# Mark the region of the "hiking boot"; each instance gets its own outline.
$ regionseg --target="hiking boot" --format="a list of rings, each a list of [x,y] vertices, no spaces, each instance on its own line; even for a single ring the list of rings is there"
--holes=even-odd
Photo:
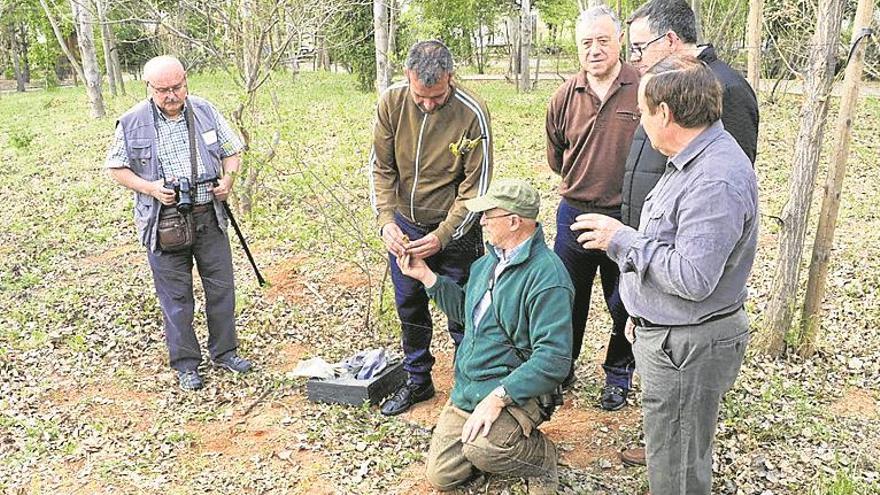
[[[619,453],[619,458],[625,466],[646,466],[646,452],[645,448],[630,448],[632,449],[627,449]]]
[[[416,384],[410,381],[406,381],[383,405],[381,411],[382,415],[391,416],[401,414],[410,408],[413,404],[427,400],[435,395],[435,390],[432,382],[429,381],[424,384]]]
[[[528,478],[527,482],[529,495],[556,495],[558,488],[558,483],[557,452],[554,444],[548,442],[548,447],[553,450],[546,456],[542,466],[545,471],[545,475],[538,477]]]
[[[181,389],[188,391],[194,391],[203,388],[204,384],[202,379],[197,371],[198,370],[178,370],[178,375],[179,385]]]
[[[233,352],[229,352],[213,361],[214,366],[237,373],[244,373],[252,369],[252,365],[249,360],[242,358]]]
[[[615,411],[623,408],[626,404],[626,399],[628,394],[628,390],[618,386],[610,385],[605,385],[600,402],[602,409],[609,411]]]

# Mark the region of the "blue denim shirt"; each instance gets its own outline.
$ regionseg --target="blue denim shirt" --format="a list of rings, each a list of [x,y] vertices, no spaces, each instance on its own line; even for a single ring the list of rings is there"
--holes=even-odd
[[[638,232],[628,226],[620,229],[611,240],[607,254],[621,267],[620,293],[629,314],[662,325],[696,325],[716,315],[731,312],[743,304],[747,296],[746,283],[755,257],[759,220],[756,176],[749,159],[718,120],[692,140],[681,152],[669,159],[663,176],[647,197]]]

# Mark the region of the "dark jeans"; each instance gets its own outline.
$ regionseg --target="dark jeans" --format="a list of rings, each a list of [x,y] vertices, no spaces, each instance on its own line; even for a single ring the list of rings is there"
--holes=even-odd
[[[211,358],[215,359],[237,348],[238,342],[235,327],[235,301],[233,271],[229,240],[220,228],[214,210],[193,214],[196,232],[193,247],[177,252],[148,252],[148,260],[152,270],[155,287],[163,313],[165,333],[171,367],[177,370],[192,370],[197,368],[201,361],[201,353],[199,343],[193,328],[194,299],[193,292],[192,267],[195,260],[205,293],[205,309],[209,333],[207,345]]]
[[[597,271],[599,271],[606,303],[613,321],[613,326],[603,367],[605,371],[607,384],[629,389],[635,365],[631,344],[625,338],[624,329],[628,315],[620,297],[618,289],[619,267],[601,250],[586,250],[576,241],[581,232],[573,232],[570,228],[577,216],[585,212],[577,209],[562,198],[557,213],[557,235],[553,249],[566,266],[575,288],[574,308],[572,318],[573,327],[572,370],[580,354],[589,312],[593,281]]]
[[[389,252],[392,282],[395,288],[395,300],[402,328],[402,345],[404,353],[404,368],[414,383],[422,384],[430,381],[430,373],[435,360],[430,351],[433,328],[428,302],[428,297],[421,282],[402,274],[397,265],[395,256]],[[436,273],[449,277],[460,285],[464,285],[467,281],[471,264],[483,254],[482,230],[476,221],[467,233],[462,237],[449,243],[446,248],[425,260],[428,265]],[[412,241],[423,237],[434,230],[436,226],[422,226],[413,224],[399,214],[395,214],[395,222],[408,237]],[[464,330],[463,325],[449,320],[448,330],[456,346],[462,341]]]

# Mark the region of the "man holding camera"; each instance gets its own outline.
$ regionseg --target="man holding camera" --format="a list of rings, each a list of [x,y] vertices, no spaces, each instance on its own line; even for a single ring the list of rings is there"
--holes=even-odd
[[[116,181],[135,192],[135,221],[141,243],[145,246],[164,320],[165,333],[171,367],[177,371],[180,388],[187,390],[202,389],[203,381],[197,369],[201,361],[200,347],[192,325],[194,308],[192,266],[195,259],[204,289],[209,336],[208,349],[213,363],[221,368],[240,373],[250,370],[251,363],[237,355],[238,342],[235,326],[235,295],[230,245],[227,234],[227,217],[222,206],[233,187],[234,175],[238,171],[243,143],[211,103],[187,94],[186,73],[180,61],[170,56],[158,56],[144,65],[143,76],[150,97],[136,105],[118,119],[113,143],[108,153],[105,166]],[[219,178],[213,185],[209,178]]]
[[[558,256],[546,246],[541,226],[536,222],[540,200],[535,188],[520,180],[500,180],[493,183],[485,195],[466,201],[465,205],[471,212],[483,213],[480,222],[488,242],[487,253],[472,264],[469,279],[464,289],[448,276],[437,276],[421,258],[406,254],[396,259],[401,272],[421,282],[429,295],[450,319],[464,325],[465,333],[455,358],[455,381],[450,400],[442,411],[433,435],[427,461],[427,478],[438,490],[450,490],[471,478],[479,471],[507,476],[529,478],[529,493],[555,493],[558,482],[555,445],[536,428],[548,418],[557,403],[554,393],[569,372],[572,341],[571,316],[574,290],[567,271]]]

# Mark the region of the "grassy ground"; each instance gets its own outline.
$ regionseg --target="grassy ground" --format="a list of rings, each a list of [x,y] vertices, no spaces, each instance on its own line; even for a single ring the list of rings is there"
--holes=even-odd
[[[199,393],[181,393],[167,365],[161,320],[143,250],[136,244],[129,194],[106,178],[101,166],[115,117],[90,120],[84,93],[75,89],[0,96],[0,197],[0,443],[0,493],[426,493],[422,466],[432,424],[451,387],[451,344],[440,331],[435,339],[438,397],[395,419],[383,418],[375,408],[316,405],[306,402],[304,382],[289,375],[299,359],[319,355],[335,361],[357,348],[384,345],[396,348],[397,325],[369,203],[365,168],[374,96],[356,92],[347,76],[309,73],[273,84],[277,105],[264,95],[266,110],[252,132],[257,156],[277,127],[282,135],[277,157],[266,166],[254,211],[239,220],[272,287],[258,289],[242,252],[235,246],[239,327],[243,353],[255,360],[257,371],[241,378],[206,368],[207,387]],[[715,492],[729,494],[877,494],[880,481],[880,334],[880,243],[878,134],[880,102],[869,98],[860,105],[828,289],[820,351],[816,358],[770,360],[750,351],[739,381],[724,403],[715,456]],[[610,321],[603,307],[596,303],[576,386],[556,418],[544,428],[561,447],[563,490],[573,493],[633,494],[647,487],[644,469],[621,469],[615,452],[639,440],[639,398],[621,412],[605,413],[594,406],[601,383],[599,366]],[[555,83],[542,83],[534,94],[520,95],[502,82],[469,84],[489,102],[495,133],[496,176],[526,176],[543,191],[542,217],[552,237],[556,179],[544,165],[543,115]],[[758,169],[764,218],[759,256],[751,280],[750,314],[760,319],[769,290],[777,231],[772,216],[781,211],[797,124],[797,99],[791,97],[772,103],[763,101]],[[216,101],[227,116],[238,99],[232,85],[219,75],[192,77],[190,91]],[[521,481],[489,479],[466,490],[493,493],[523,493]],[[117,116],[136,101],[134,97],[108,99],[108,115]],[[197,316],[197,332],[205,337],[204,316]]]

